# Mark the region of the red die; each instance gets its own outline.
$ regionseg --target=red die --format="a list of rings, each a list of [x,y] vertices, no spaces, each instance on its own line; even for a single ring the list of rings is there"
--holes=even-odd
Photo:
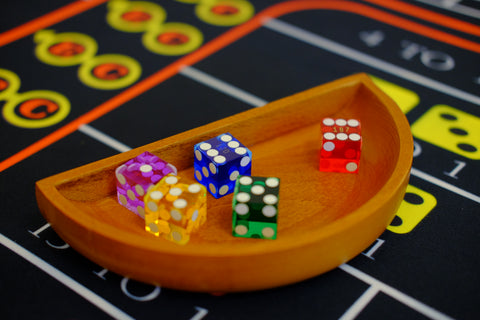
[[[322,122],[322,146],[319,155],[319,170],[322,171],[336,172],[357,173],[361,154],[361,148],[362,142],[360,121],[353,119],[346,120],[340,119],[324,118]]]

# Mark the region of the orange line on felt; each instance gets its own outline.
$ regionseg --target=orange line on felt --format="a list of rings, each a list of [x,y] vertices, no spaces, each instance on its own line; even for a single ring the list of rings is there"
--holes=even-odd
[[[191,65],[205,58],[231,43],[260,27],[261,23],[261,19],[255,19],[250,23],[239,26],[218,37],[206,44],[196,51],[180,59],[148,77],[127,89],[74,120],[22,150],[14,155],[0,162],[0,172],[1,172],[32,155],[38,152],[77,130],[82,124],[87,124],[104,115],[166,80],[178,73],[183,66]]]
[[[344,11],[362,15],[397,27],[476,52],[480,52],[480,45],[419,24],[367,6],[347,1],[310,1],[292,1],[276,4],[262,11],[245,23],[229,30],[223,34],[207,43],[197,50],[183,57],[127,89],[57,130],[10,157],[0,163],[0,172],[10,167],[41,150],[77,130],[81,125],[89,123],[111,111],[175,75],[180,71],[182,67],[192,65],[209,56],[261,27],[263,22],[267,19],[298,11],[313,9],[324,9]]]
[[[340,11],[363,15],[363,16],[418,34],[461,48],[478,53],[480,53],[480,44],[475,42],[458,37],[442,31],[437,30],[392,14],[358,3],[347,1],[334,1],[330,0],[320,1],[311,1],[305,0],[303,1],[290,1],[272,6],[260,13],[274,17],[297,11],[312,9],[323,9]]]
[[[363,0],[365,1],[376,4],[383,7],[427,21],[452,29],[473,35],[480,36],[480,27],[476,25],[466,22],[450,17],[425,9],[406,3],[400,1],[394,0]]]
[[[84,1],[78,0],[53,11],[28,22],[10,30],[0,34],[0,47],[32,34],[41,29],[45,28],[74,16],[108,1],[109,0],[94,0]]]

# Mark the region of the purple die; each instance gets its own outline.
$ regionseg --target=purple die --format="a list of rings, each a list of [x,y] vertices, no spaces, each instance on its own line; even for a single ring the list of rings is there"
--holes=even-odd
[[[194,162],[195,177],[197,181],[204,185],[215,198],[219,198],[234,191],[237,176],[242,175],[251,175],[251,166],[252,152],[229,133],[225,133],[211,139],[199,143],[194,146],[194,153],[195,157]]]
[[[145,152],[130,160],[116,169],[116,175],[117,195],[119,203],[139,216],[144,218],[145,214],[143,198],[150,188],[163,178],[166,174],[177,174],[177,168],[149,152]]]

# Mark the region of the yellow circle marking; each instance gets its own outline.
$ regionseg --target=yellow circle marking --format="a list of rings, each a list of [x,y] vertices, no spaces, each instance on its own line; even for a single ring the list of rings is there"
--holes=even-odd
[[[254,7],[250,2],[243,0],[225,0],[223,1],[206,1],[202,2],[196,6],[195,11],[198,18],[204,22],[214,25],[221,26],[232,26],[240,24],[247,21],[254,15],[255,11]]]
[[[13,72],[5,69],[0,69],[0,100],[6,100],[10,98],[15,95],[20,87],[21,82],[19,77]]]
[[[78,76],[81,81],[88,86],[98,89],[107,90],[113,90],[123,88],[136,82],[140,77],[142,70],[141,65],[134,59],[125,55],[111,54],[106,54],[104,55],[97,56],[87,61],[80,66],[78,70]],[[117,76],[106,77],[104,78],[99,78],[96,70],[104,67],[112,68],[114,72],[116,67],[118,69]]]
[[[98,48],[96,41],[91,37],[85,34],[70,32],[57,34],[51,30],[44,30],[36,33],[34,39],[38,44],[35,49],[35,54],[39,60],[47,64],[57,66],[71,66],[79,64],[95,56]]]
[[[165,21],[167,14],[163,8],[157,4],[149,2],[139,1],[134,1],[130,2],[124,1],[111,1],[108,5],[107,23],[115,29],[125,32],[129,32],[134,33],[147,31],[151,25],[160,25]]]
[[[19,127],[33,129],[46,127],[54,125],[62,121],[70,112],[70,102],[66,97],[56,92],[43,90],[36,90],[19,94],[9,100],[4,106],[3,113],[4,118],[10,123]],[[36,99],[40,100],[44,100],[56,105],[56,107],[54,111],[50,113],[45,110],[41,110],[36,118],[24,118],[17,114],[16,110],[24,104]]]
[[[203,35],[199,29],[190,25],[182,23],[173,23],[166,23],[148,31],[142,36],[142,42],[147,49],[155,53],[162,55],[173,56],[186,54],[195,50],[203,43]]]

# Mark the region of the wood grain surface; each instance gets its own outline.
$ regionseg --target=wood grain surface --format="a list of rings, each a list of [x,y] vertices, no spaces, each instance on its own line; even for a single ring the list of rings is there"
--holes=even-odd
[[[96,263],[119,274],[145,282],[183,290],[211,292],[249,291],[275,287],[303,280],[324,273],[351,259],[370,245],[385,229],[392,219],[403,198],[408,181],[412,161],[413,143],[408,122],[396,104],[373,84],[366,74],[357,74],[306,91],[180,134],[38,181],[36,185],[37,202],[42,213],[59,235],[76,250]],[[253,151],[252,176],[275,176],[281,179],[278,225],[278,236],[276,240],[249,239],[232,237],[232,194],[217,200],[208,194],[207,222],[198,232],[193,234],[188,245],[181,246],[156,237],[144,231],[143,220],[117,203],[114,168],[145,151],[150,151],[179,168],[178,174],[193,181],[193,145],[227,131]],[[362,124],[363,146],[359,174],[319,172],[318,167],[318,151],[321,142],[320,121],[327,116],[359,119]]]

